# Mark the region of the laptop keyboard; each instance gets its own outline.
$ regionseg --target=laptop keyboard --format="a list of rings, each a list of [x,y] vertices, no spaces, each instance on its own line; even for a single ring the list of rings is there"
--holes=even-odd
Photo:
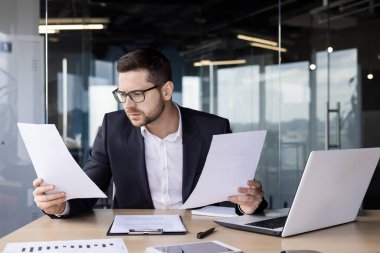
[[[283,217],[279,217],[271,219],[254,222],[246,224],[244,225],[252,226],[268,228],[272,229],[279,228],[284,226],[287,218],[287,216],[281,216]]]

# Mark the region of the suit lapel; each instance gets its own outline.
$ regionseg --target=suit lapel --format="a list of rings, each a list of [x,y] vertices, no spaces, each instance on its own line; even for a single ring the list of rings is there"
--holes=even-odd
[[[136,177],[139,181],[141,186],[139,192],[135,194],[142,194],[147,201],[150,201],[152,208],[153,206],[153,202],[151,197],[150,190],[147,173],[146,169],[145,156],[144,140],[141,134],[140,128],[130,127],[133,129],[125,129],[126,146],[125,147],[127,153],[129,157],[129,161],[131,162],[131,167],[135,172]],[[130,189],[133,190],[138,190],[136,189]]]
[[[199,161],[201,154],[203,143],[202,139],[199,137],[200,129],[191,118],[191,117],[183,108],[179,107],[181,112],[183,135],[183,177],[182,194],[183,202],[185,202],[191,193],[195,185],[193,185]]]
[[[186,201],[195,186],[194,182],[200,158],[202,153],[203,141],[200,135],[200,131],[199,127],[191,116],[183,108],[179,107],[180,109],[182,121],[183,155],[183,175],[182,194],[183,202]],[[125,149],[129,159],[131,168],[136,172],[136,177],[140,182],[141,186],[139,194],[144,196],[144,199],[149,202],[153,209],[153,202],[151,197],[150,190],[146,168],[145,157],[144,139],[141,134],[140,128],[133,127],[124,129],[125,143]]]

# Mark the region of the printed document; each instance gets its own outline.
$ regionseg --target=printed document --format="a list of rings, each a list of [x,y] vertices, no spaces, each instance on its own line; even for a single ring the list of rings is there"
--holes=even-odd
[[[48,193],[66,192],[66,200],[77,198],[108,198],[89,177],[84,172],[72,157],[64,143],[55,126],[51,124],[32,124],[18,123],[18,127],[38,177],[43,179],[45,184],[53,184],[55,189]]]
[[[242,187],[247,186],[247,180],[254,179],[256,170],[261,154],[266,134],[266,131],[252,131],[248,132],[234,133],[218,135],[214,135],[212,141],[210,148],[202,173],[196,186],[192,193],[184,204],[179,209],[186,209],[209,205],[215,203],[227,201],[227,197],[238,194],[238,187]]]
[[[124,243],[123,239],[119,238],[114,238],[110,239],[104,239],[82,240],[51,241],[29,242],[19,242],[7,243],[3,253],[24,253],[28,252],[49,253],[128,253],[128,250]]]

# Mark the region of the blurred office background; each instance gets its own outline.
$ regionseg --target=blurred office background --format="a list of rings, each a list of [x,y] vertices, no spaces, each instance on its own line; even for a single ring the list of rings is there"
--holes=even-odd
[[[291,204],[310,150],[339,149],[380,146],[380,0],[279,0],[275,1],[243,0],[179,0],[0,0],[0,237],[43,215],[33,204],[32,181],[36,176],[16,126],[17,122],[55,124],[72,155],[80,165],[84,163],[101,122],[104,113],[119,109],[110,92],[118,85],[115,63],[120,56],[133,49],[144,47],[154,47],[161,50],[172,63],[175,87],[174,100],[180,105],[212,113],[229,118],[234,132],[267,129],[268,133],[256,178],[262,181],[267,198],[272,208],[287,207]],[[363,203],[363,208],[380,208],[380,169],[377,169]],[[109,207],[110,201],[98,202],[98,207]]]

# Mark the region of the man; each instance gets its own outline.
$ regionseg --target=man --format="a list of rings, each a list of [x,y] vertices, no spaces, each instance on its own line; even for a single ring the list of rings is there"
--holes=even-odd
[[[231,133],[228,120],[214,115],[185,108],[179,106],[172,101],[174,86],[172,80],[170,63],[164,55],[153,49],[139,49],[122,56],[117,63],[117,70],[119,74],[119,88],[112,92],[116,100],[124,105],[124,111],[119,111],[106,114],[84,169],[87,175],[105,192],[108,188],[112,177],[116,191],[113,204],[115,208],[155,208],[159,209],[176,208],[185,202],[195,187],[202,171],[210,146],[213,134]],[[66,202],[64,193],[44,194],[54,189],[54,185],[42,185],[43,179],[36,179],[33,183],[35,189],[33,193],[36,204],[47,214],[67,217],[91,210],[97,199],[74,199]],[[229,201],[238,205],[237,211],[249,214],[263,210],[267,204],[263,197],[261,185],[258,181],[248,180],[247,186],[237,189],[239,194],[228,197]]]

